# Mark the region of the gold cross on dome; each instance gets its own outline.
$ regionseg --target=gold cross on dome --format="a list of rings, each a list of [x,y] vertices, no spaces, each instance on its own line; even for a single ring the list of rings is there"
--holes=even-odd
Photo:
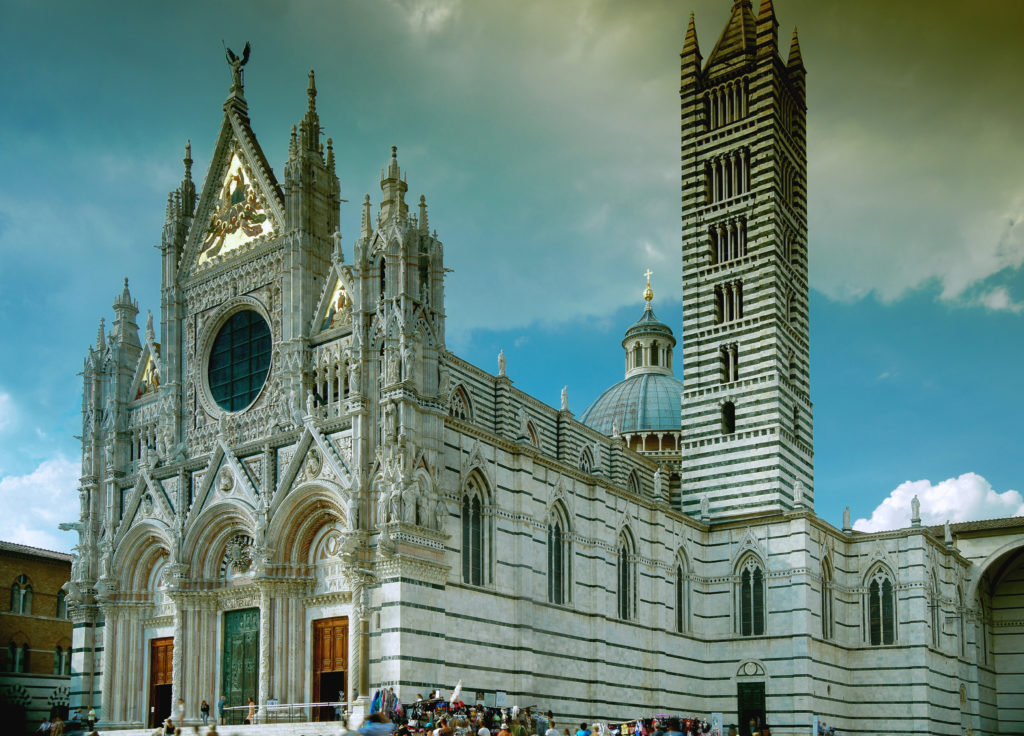
[[[648,268],[645,272],[644,274],[648,282],[649,282],[651,276],[653,272]]]

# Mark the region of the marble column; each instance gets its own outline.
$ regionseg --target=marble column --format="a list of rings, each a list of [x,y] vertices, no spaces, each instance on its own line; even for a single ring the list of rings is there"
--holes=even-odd
[[[97,718],[104,721],[114,721],[114,713],[113,706],[117,699],[113,691],[114,682],[113,669],[113,656],[115,648],[115,638],[118,628],[118,609],[114,606],[103,606],[102,611],[104,620],[101,677],[101,708]]]
[[[266,702],[269,698],[270,658],[271,618],[272,614],[270,592],[264,587],[260,588],[260,624],[259,647],[258,699],[261,716],[266,714]]]
[[[174,622],[173,627],[172,672],[172,705],[184,695],[183,680],[183,664],[184,634],[183,618],[185,614],[183,602],[179,596],[172,596]]]

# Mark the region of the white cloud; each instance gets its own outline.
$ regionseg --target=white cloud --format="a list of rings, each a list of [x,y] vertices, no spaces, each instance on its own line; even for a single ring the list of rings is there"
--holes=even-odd
[[[441,31],[444,27],[457,18],[460,8],[461,0],[392,0],[392,4],[396,6],[412,32],[421,32],[429,34]]]
[[[993,311],[1006,311],[1018,313],[1024,310],[1024,304],[1014,300],[1007,289],[1002,286],[998,286],[992,288],[978,296],[976,300],[977,304]]]
[[[939,525],[948,520],[953,523],[966,521],[1008,517],[1024,515],[1024,498],[1019,491],[1011,490],[996,492],[985,478],[975,473],[970,472],[933,484],[929,480],[907,481],[899,485],[874,510],[870,519],[859,518],[854,525],[854,530],[868,532],[904,528],[910,526],[912,498],[916,495],[919,499],[922,523],[926,525]]]
[[[79,464],[69,460],[61,454],[44,461],[32,472],[18,476],[10,475],[0,479],[0,505],[5,511],[0,517],[0,539],[52,550],[69,551],[76,541],[72,534],[60,531],[57,526],[62,522],[78,520],[78,501],[76,497],[76,490],[80,469]]]

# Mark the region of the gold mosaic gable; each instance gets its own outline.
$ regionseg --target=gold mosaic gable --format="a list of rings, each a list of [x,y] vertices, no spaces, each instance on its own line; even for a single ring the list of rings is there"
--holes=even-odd
[[[217,201],[213,207],[208,225],[201,236],[200,251],[196,264],[200,268],[223,259],[253,241],[272,235],[277,228],[267,203],[253,180],[253,173],[236,150],[232,152],[229,163],[221,183]]]
[[[345,288],[341,279],[337,278],[329,300],[321,315],[319,330],[324,331],[336,327],[351,323],[351,311],[352,301]]]

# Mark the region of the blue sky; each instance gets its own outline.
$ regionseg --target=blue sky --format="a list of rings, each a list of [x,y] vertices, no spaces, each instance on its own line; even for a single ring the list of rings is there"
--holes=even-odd
[[[394,143],[414,197],[425,194],[446,255],[449,348],[490,371],[503,347],[515,385],[554,405],[565,383],[576,414],[622,374],[621,333],[641,310],[642,271],[653,269],[657,313],[681,331],[678,131],[678,55],[689,12],[695,12],[701,49],[707,57],[729,13],[728,0],[471,2],[459,0],[392,0],[383,2],[47,3],[8,0],[0,11],[0,81],[5,92],[0,127],[0,462],[0,538],[66,550],[74,540],[54,527],[75,517],[81,362],[125,275],[144,312],[159,304],[159,239],[167,193],[180,180],[183,143],[190,138],[200,181],[212,155],[230,79],[221,44],[254,46],[245,84],[254,130],[280,178],[290,127],[304,114],[307,69],[316,68],[321,120],[334,141],[344,196],[342,231],[348,253],[358,231],[357,203],[366,191],[377,202],[377,179]],[[775,0],[783,46],[798,25],[808,74],[812,361],[817,511],[838,525],[844,505],[876,526],[903,525],[914,491],[930,521],[1024,513],[1020,368],[1024,354],[1024,140],[1020,136],[1024,51],[1015,34],[1024,23],[1024,4],[935,2]]]

